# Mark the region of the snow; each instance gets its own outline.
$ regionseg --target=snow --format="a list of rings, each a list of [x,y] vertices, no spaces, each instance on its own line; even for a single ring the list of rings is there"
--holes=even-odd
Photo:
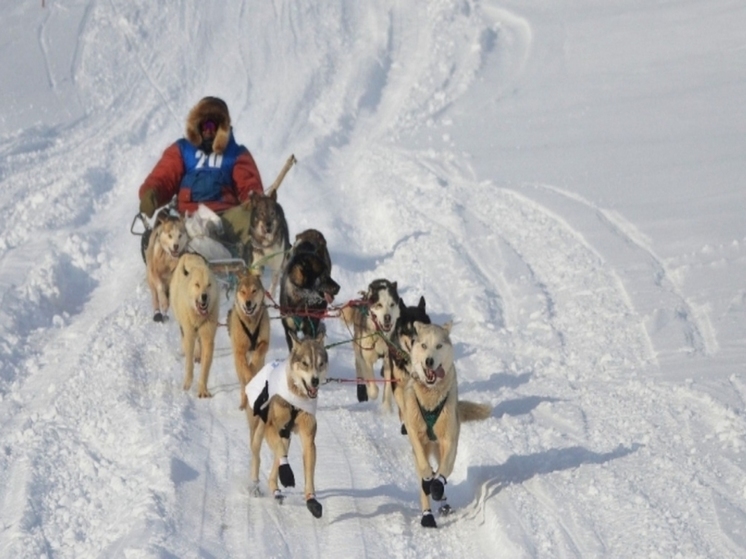
[[[48,0],[44,3],[0,0],[4,33],[0,46],[0,556],[5,557],[678,557],[743,557],[746,553],[746,285],[746,191],[741,184],[746,172],[746,6],[739,1],[437,0],[422,2],[314,0],[163,2],[140,0]],[[225,329],[219,329],[208,401],[183,391],[177,325],[153,323],[138,237],[130,234],[140,184],[165,148],[182,134],[186,113],[205,94],[227,100],[238,140],[250,148],[268,185],[291,153],[299,159],[278,192],[293,235],[312,226],[327,235],[341,302],[353,299],[375,277],[396,280],[408,305],[424,296],[435,323],[452,320],[461,398],[491,404],[491,418],[463,426],[455,469],[446,488],[454,513],[432,530],[421,528],[416,476],[409,446],[396,417],[377,402],[357,403],[353,383],[327,383],[319,394],[316,487],[325,514],[317,521],[305,508],[301,486],[290,490],[284,505],[250,495],[248,433]],[[349,342],[330,348],[330,377],[352,380],[355,371]],[[279,321],[273,320],[269,361],[287,353]],[[329,344],[350,338],[339,319],[326,319]],[[298,440],[289,453],[297,477],[302,468]],[[265,447],[262,472],[265,488],[269,454]]]

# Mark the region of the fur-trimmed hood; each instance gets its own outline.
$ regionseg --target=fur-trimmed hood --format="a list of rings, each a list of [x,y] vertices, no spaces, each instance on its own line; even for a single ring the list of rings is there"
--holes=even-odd
[[[200,130],[200,126],[202,122],[208,119],[214,121],[217,126],[217,130],[213,143],[213,151],[218,154],[222,154],[227,147],[231,131],[231,122],[227,104],[220,98],[208,96],[200,100],[190,111],[186,123],[186,139],[194,146],[199,147],[202,141]]]

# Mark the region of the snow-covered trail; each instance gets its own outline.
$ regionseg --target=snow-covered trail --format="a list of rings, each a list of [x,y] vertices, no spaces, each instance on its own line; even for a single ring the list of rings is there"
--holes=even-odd
[[[0,139],[0,181],[6,195],[0,206],[0,355],[0,454],[3,556],[281,557],[475,557],[680,556],[739,557],[746,545],[742,462],[745,418],[691,382],[678,384],[656,376],[660,357],[682,350],[703,358],[718,345],[662,263],[623,219],[549,184],[520,191],[475,178],[467,153],[441,132],[455,113],[478,122],[478,109],[459,103],[463,95],[478,96],[484,75],[497,73],[502,92],[519,84],[533,51],[531,15],[506,11],[493,2],[364,3],[332,2],[203,2],[197,7],[136,2],[80,0],[66,10],[55,4],[38,19],[45,70],[61,102],[81,114],[50,127]],[[358,404],[351,385],[329,383],[320,396],[316,486],[325,516],[313,520],[297,486],[283,505],[248,495],[248,434],[225,330],[219,330],[209,402],[183,392],[177,326],[153,324],[137,239],[127,231],[136,209],[136,188],[164,147],[181,133],[183,116],[196,100],[210,93],[227,98],[239,139],[251,148],[268,183],[291,151],[300,159],[279,192],[293,234],[311,226],[326,234],[344,302],[378,276],[396,280],[410,305],[423,294],[435,322],[453,319],[462,398],[493,404],[492,418],[463,427],[458,460],[446,490],[456,511],[434,531],[421,530],[411,451],[395,417],[373,402]],[[351,347],[330,348],[331,377],[354,377]],[[71,18],[76,19],[74,45],[56,52],[45,44]],[[280,325],[274,321],[271,358],[285,355]],[[327,321],[330,344],[350,336],[339,322]],[[302,467],[297,439],[290,458],[297,477]],[[744,399],[746,387],[734,374],[731,388]]]

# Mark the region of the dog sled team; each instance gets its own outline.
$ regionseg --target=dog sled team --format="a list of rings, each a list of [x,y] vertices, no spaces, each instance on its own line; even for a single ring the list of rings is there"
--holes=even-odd
[[[191,390],[196,361],[200,369],[196,393],[199,398],[211,398],[208,384],[220,314],[219,279],[209,259],[193,251],[185,218],[205,207],[218,218],[216,230],[211,232],[223,246],[231,246],[245,265],[235,272],[234,297],[226,319],[240,390],[239,408],[247,413],[251,457],[250,478],[252,495],[259,495],[260,450],[264,443],[274,454],[267,487],[278,503],[285,498],[279,486],[295,487],[295,476],[288,460],[291,435],[297,435],[302,448],[304,492],[308,510],[319,519],[324,509],[315,496],[316,415],[319,390],[327,378],[329,363],[323,320],[340,287],[332,278],[332,264],[323,234],[312,228],[297,234],[291,246],[286,220],[276,190],[294,159],[289,162],[266,193],[251,153],[235,141],[227,104],[217,97],[204,97],[187,116],[185,137],[168,147],[139,190],[141,216],[154,220],[155,225],[144,238],[142,247],[155,322],[167,321],[169,310],[179,326],[184,357],[183,390]],[[432,325],[422,296],[416,306],[406,306],[399,295],[397,282],[379,278],[368,285],[360,299],[342,306],[338,315],[351,333],[359,402],[377,399],[382,381],[382,403],[389,410],[395,402],[402,434],[407,436],[412,447],[424,527],[436,527],[433,505],[442,516],[451,512],[444,490],[455,463],[461,423],[489,418],[492,407],[459,399],[450,324]],[[278,288],[280,316],[288,351],[284,360],[265,363],[270,344],[270,318],[265,300],[276,295]],[[270,287],[266,291],[261,278],[264,267],[271,271]],[[175,200],[176,215],[155,211]],[[380,364],[383,379],[376,379],[374,370]]]

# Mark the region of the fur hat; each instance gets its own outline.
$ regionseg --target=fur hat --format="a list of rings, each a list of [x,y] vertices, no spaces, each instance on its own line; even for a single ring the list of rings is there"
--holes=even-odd
[[[197,148],[202,142],[200,127],[205,120],[211,120],[216,124],[217,128],[213,144],[213,151],[218,154],[223,153],[227,146],[230,135],[231,127],[231,122],[227,104],[220,98],[208,96],[200,100],[191,110],[187,118],[186,125],[186,139]]]

